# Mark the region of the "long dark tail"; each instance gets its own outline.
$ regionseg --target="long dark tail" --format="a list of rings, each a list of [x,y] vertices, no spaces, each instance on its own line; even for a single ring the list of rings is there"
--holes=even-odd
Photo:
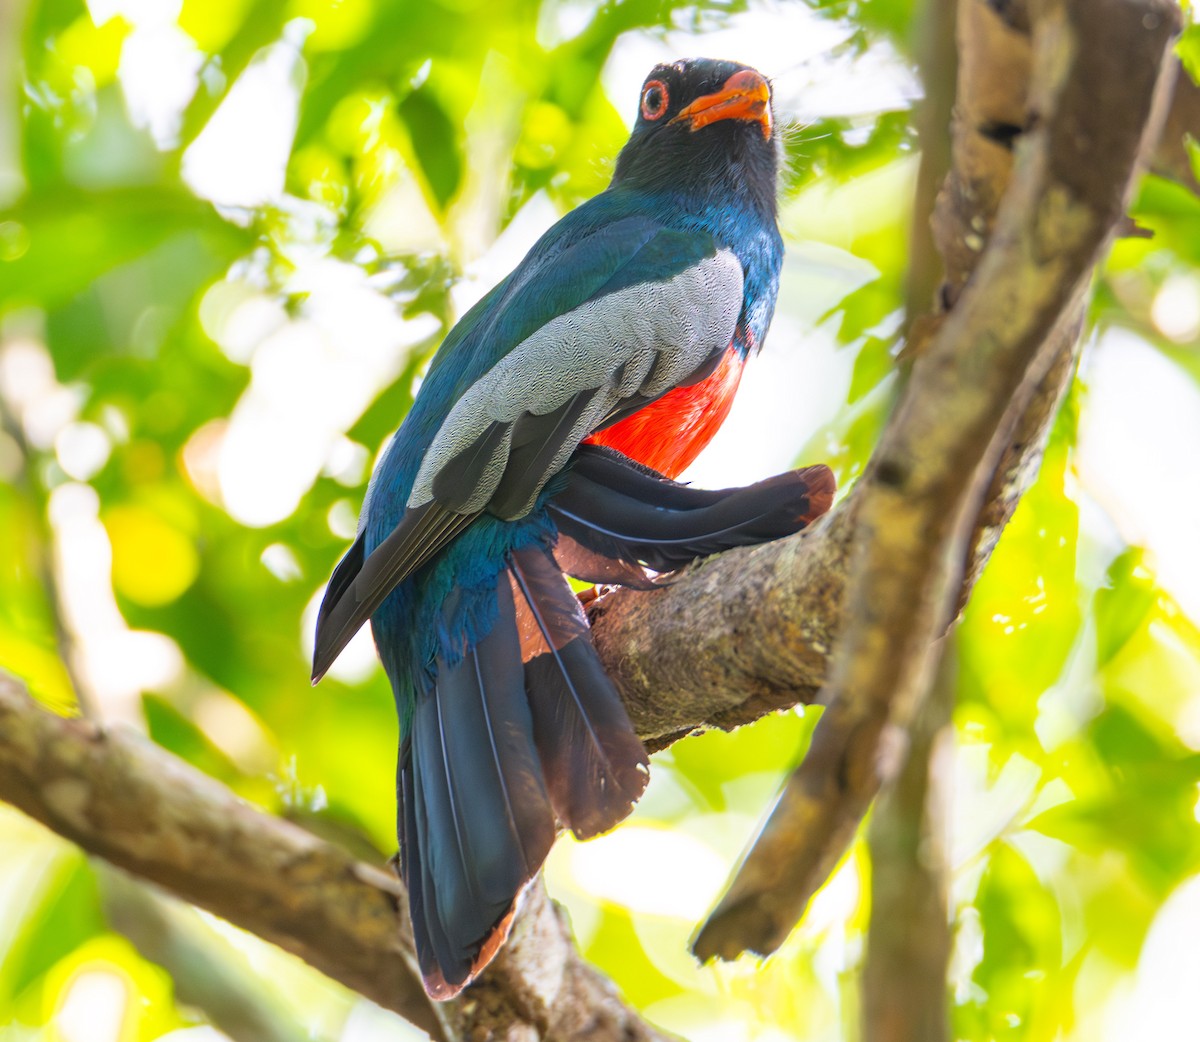
[[[579,601],[547,551],[537,548],[515,552],[497,581],[497,619],[490,632],[453,667],[439,660],[432,689],[419,696],[399,766],[401,869],[407,885],[418,958],[428,993],[439,1000],[452,997],[487,964],[507,937],[518,894],[536,874],[552,844],[558,821],[584,838],[609,829],[626,816],[646,786],[648,761],[614,686],[600,666]]]
[[[431,997],[452,998],[489,962],[508,935],[518,896],[546,858],[559,823],[584,839],[607,830],[626,817],[648,781],[648,759],[614,686],[601,665],[581,606],[562,571],[593,581],[653,586],[644,569],[667,572],[701,556],[790,534],[827,510],[833,494],[833,476],[825,467],[811,467],[739,489],[704,491],[669,481],[609,450],[584,446],[577,455],[565,487],[546,504],[561,533],[553,553],[539,544],[510,554],[495,587],[496,620],[488,634],[452,666],[440,658],[427,688],[419,693],[402,749],[399,771],[401,867],[408,889],[418,960]],[[452,594],[442,613],[449,621],[457,594]]]
[[[566,572],[586,581],[636,585],[636,575],[646,578],[639,564],[660,572],[675,570],[696,559],[739,546],[754,545],[798,532],[829,509],[836,487],[829,467],[816,465],[778,475],[745,487],[706,491],[666,479],[611,450],[597,446],[582,446],[575,454],[565,487],[546,504],[561,534],[555,556]]]
[[[497,586],[498,614],[491,631],[452,667],[439,660],[433,689],[419,694],[400,763],[401,870],[408,887],[417,954],[429,995],[441,999],[452,997],[488,961],[506,937],[516,895],[540,867],[555,837],[555,823],[534,741],[513,599],[506,580]]]

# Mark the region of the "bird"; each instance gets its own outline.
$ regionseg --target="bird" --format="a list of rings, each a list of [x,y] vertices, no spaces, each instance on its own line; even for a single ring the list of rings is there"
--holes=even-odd
[[[584,607],[567,579],[653,590],[698,557],[795,533],[828,510],[835,490],[832,471],[816,464],[739,488],[707,491],[676,480],[713,436],[728,413],[745,361],[761,346],[775,307],[784,246],[776,224],[780,144],[768,79],[750,66],[711,58],[657,64],[642,85],[635,124],[605,190],[566,214],[539,239],[515,269],[463,316],[441,343],[406,417],[383,453],[366,490],[357,537],[333,572],[318,613],[313,664],[314,685],[367,620],[393,692],[401,730],[397,772],[399,871],[407,889],[416,953],[427,993],[436,1000],[451,999],[479,974],[506,941],[522,892],[537,875],[561,827],[583,840],[607,831],[628,815],[648,782],[648,755],[593,644]]]

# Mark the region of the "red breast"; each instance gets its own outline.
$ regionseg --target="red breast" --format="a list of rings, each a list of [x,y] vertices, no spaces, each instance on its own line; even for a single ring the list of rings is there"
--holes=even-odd
[[[687,468],[711,440],[727,416],[742,374],[743,360],[732,343],[716,370],[708,377],[694,385],[676,388],[622,421],[584,440],[588,443],[608,446],[670,478],[674,478]]]

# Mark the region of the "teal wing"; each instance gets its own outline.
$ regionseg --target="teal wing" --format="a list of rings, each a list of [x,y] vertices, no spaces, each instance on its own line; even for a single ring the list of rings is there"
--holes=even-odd
[[[318,680],[357,630],[397,585],[434,558],[484,510],[508,520],[528,514],[548,480],[562,469],[580,441],[624,409],[644,404],[704,373],[729,345],[742,304],[743,282],[740,262],[705,234],[669,229],[643,217],[615,221],[562,248],[551,243],[535,265],[523,264],[457,326],[439,352],[410,414],[373,480],[360,537],[335,572],[319,614],[313,676]]]

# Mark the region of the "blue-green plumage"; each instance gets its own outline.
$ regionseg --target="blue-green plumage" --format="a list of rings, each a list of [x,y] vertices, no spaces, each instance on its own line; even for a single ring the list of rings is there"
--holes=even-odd
[[[723,228],[714,209],[687,212],[675,201],[616,187],[569,213],[537,242],[518,268],[485,297],[452,329],[432,362],[416,401],[381,461],[364,505],[362,530],[367,555],[396,527],[405,509],[418,467],[451,406],[468,388],[530,334],[554,317],[633,284],[666,280],[716,250],[718,241],[733,245],[750,277],[744,308],[745,325],[754,331],[753,343],[761,341],[774,308],[782,246],[773,222],[765,234],[755,234],[750,220]],[[433,643],[439,629],[432,623],[443,598],[452,587],[489,592],[508,552],[536,540],[553,543],[555,529],[539,509],[521,521],[505,522],[483,513],[437,563],[429,567],[415,599],[411,583],[398,587],[373,620],[381,655],[403,646],[403,662],[431,662],[434,652],[456,654],[446,641],[458,640],[459,632]],[[469,639],[481,632],[475,618],[488,625],[488,612],[465,598],[462,631]],[[403,677],[400,663],[388,676]],[[410,634],[410,641],[396,640],[399,632]],[[725,233],[719,241],[710,229]]]
[[[829,473],[817,467],[742,490],[708,493],[676,485],[607,450],[578,446],[587,436],[668,402],[685,387],[692,405],[729,392],[726,355],[733,350],[738,366],[765,335],[775,303],[783,247],[775,223],[776,152],[766,81],[735,63],[700,60],[655,68],[644,87],[641,116],[608,190],[570,213],[544,235],[515,270],[468,313],[445,338],[414,403],[371,480],[356,542],[334,574],[319,619],[314,674],[318,678],[368,615],[401,719],[400,841],[419,957],[429,992],[440,999],[454,994],[489,960],[505,936],[519,889],[536,873],[560,823],[583,837],[610,827],[626,814],[645,784],[646,756],[592,647],[585,618],[561,571],[596,580],[617,575],[644,586],[640,562],[664,569],[713,551],[794,531],[828,505]]]

